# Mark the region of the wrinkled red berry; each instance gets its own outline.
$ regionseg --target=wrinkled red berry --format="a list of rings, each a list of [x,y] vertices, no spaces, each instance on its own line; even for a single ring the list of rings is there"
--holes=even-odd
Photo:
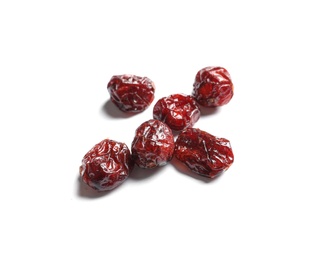
[[[80,175],[82,176],[82,180],[89,186],[94,189],[100,191],[105,191],[114,189],[127,179],[131,170],[133,165],[131,156],[130,151],[126,145],[126,144],[107,139],[105,139],[99,143],[94,146],[84,157],[80,169]]]
[[[175,143],[175,147],[174,156],[188,167],[189,169],[198,174],[210,178],[214,178],[220,173],[225,171],[232,165],[234,158],[230,143],[227,139],[222,138],[218,138],[202,130],[193,128],[188,128],[180,133]]]
[[[200,111],[193,97],[187,95],[181,94],[175,94],[158,100],[154,107],[153,112],[153,118],[161,121],[166,123],[172,130],[180,131],[188,127],[192,127],[198,120],[200,116]]]
[[[162,166],[172,159],[174,148],[174,140],[172,132],[170,128],[164,123],[157,120],[152,119],[141,124],[136,130],[134,139],[132,143],[132,153],[134,161],[139,167],[144,168],[154,168],[158,166]]]
[[[200,70],[197,74],[195,79],[193,91],[193,95],[199,104],[208,107],[214,107],[221,106],[226,104],[230,101],[233,96],[233,92],[234,88],[232,83],[231,78],[227,70],[221,67],[207,67]]]
[[[108,84],[107,88],[111,99],[119,109],[125,112],[131,112],[136,113],[144,111],[152,102],[154,98],[155,89],[155,85],[149,78],[136,76],[134,75],[127,74],[123,75],[117,75],[112,77]]]

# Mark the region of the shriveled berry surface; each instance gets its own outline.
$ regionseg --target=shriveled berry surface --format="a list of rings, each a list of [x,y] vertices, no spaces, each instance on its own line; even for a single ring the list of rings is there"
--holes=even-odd
[[[214,107],[226,105],[232,98],[234,93],[234,87],[229,72],[225,68],[221,67],[205,67],[197,72],[193,86],[193,95],[198,103],[206,107]]]
[[[181,132],[176,141],[174,156],[194,172],[205,177],[212,178],[225,171],[232,165],[234,158],[230,143],[226,138],[219,138],[199,129],[193,128],[189,128]]]
[[[82,165],[80,167],[80,175],[82,176],[82,180],[89,186],[94,189],[100,191],[104,191],[111,190],[117,187],[127,179],[132,168],[132,160],[130,152],[126,144],[107,139],[105,139],[99,143],[94,146],[84,157],[82,161]]]
[[[152,80],[146,77],[142,77],[128,74],[122,75],[116,75],[112,77],[108,84],[107,88],[111,99],[119,109],[125,112],[139,113],[145,110],[152,102],[154,98],[155,86]]]
[[[192,96],[183,94],[175,94],[162,98],[158,100],[153,109],[153,115],[154,119],[156,119],[166,123],[172,130],[180,131],[188,127],[192,127],[200,118],[200,111],[198,106],[195,100]]]
[[[139,167],[144,168],[154,168],[160,166],[166,165],[172,158],[174,150],[174,138],[171,129],[164,123],[160,121],[152,119],[143,123],[137,128],[135,132],[135,136],[133,140],[131,149],[134,161]]]

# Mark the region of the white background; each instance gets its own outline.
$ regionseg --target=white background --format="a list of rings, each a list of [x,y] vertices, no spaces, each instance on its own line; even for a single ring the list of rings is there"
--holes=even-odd
[[[334,259],[333,189],[334,179],[333,154],[333,59],[333,13],[330,1],[205,1],[0,1],[0,55],[1,171],[0,259]],[[207,66],[222,66],[229,70],[235,86],[235,95],[229,104],[214,111],[206,110],[195,126],[231,141],[236,160],[229,170],[214,181],[208,182],[184,174],[171,164],[154,171],[135,170],[129,179],[117,189],[109,193],[97,194],[78,181],[78,169],[85,152],[105,137],[131,144],[137,126],[152,117],[153,104],[161,97],[175,93],[191,93],[196,71]],[[151,78],[156,84],[155,102],[144,112],[127,118],[110,104],[106,86],[112,75],[130,73]]]

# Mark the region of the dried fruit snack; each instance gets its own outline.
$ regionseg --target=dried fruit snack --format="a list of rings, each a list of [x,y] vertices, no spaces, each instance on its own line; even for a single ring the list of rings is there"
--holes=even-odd
[[[153,118],[161,121],[166,123],[172,130],[180,131],[188,127],[192,127],[198,120],[200,116],[200,110],[193,97],[189,95],[179,94],[175,94],[167,97],[162,98],[158,100],[153,109]]]
[[[195,81],[193,85],[193,92],[192,94],[198,103],[203,106],[208,107],[214,107],[221,106],[226,104],[230,101],[233,96],[234,87],[233,86],[230,75],[226,69],[222,67],[207,67],[202,69],[196,74]]]
[[[126,74],[122,75],[116,75],[112,77],[108,84],[107,89],[110,95],[112,102],[121,110],[125,112],[139,113],[143,111],[151,104],[154,99],[155,87],[153,81],[146,77],[140,77],[135,75]]]
[[[191,170],[196,173],[205,177],[212,178],[225,171],[232,165],[234,158],[230,143],[226,138],[219,138],[199,129],[193,128],[188,128],[180,133],[175,143],[175,147],[174,156],[183,163]]]
[[[143,123],[137,128],[135,132],[135,136],[132,143],[132,148],[131,148],[134,161],[139,167],[144,168],[154,168],[160,166],[166,165],[172,158],[174,150],[174,138],[171,130],[166,124],[162,122],[157,120],[152,119]]]
[[[215,107],[227,104],[233,96],[234,90],[230,75],[227,70],[221,67],[208,67],[201,69],[196,75],[192,95],[180,94],[175,94],[159,99],[153,110],[153,119],[144,122],[136,129],[134,138],[131,145],[132,155],[126,144],[106,139],[95,145],[83,158],[80,172],[83,182],[95,190],[102,191],[111,190],[117,187],[127,179],[135,163],[142,168],[153,168],[167,164],[174,156],[192,171],[207,178],[213,178],[225,171],[234,163],[234,157],[230,143],[227,139],[214,136],[192,126],[199,120],[200,112],[198,104],[208,107]],[[153,102],[155,90],[154,84],[149,78],[127,74],[112,76],[107,88],[111,99],[119,109],[125,112],[137,113],[145,110]],[[172,130],[182,131],[174,142]]]
[[[83,180],[87,185],[96,190],[100,191],[104,191],[111,190],[115,188],[125,181],[128,177],[133,167],[133,164],[130,152],[126,144],[107,139],[105,139],[99,143],[94,146],[91,150],[87,152],[82,161],[82,165],[80,167],[80,174]]]

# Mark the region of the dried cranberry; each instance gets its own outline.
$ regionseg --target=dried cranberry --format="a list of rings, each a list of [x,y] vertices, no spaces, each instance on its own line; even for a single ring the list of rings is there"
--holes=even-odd
[[[115,188],[125,181],[128,177],[133,165],[131,160],[131,156],[130,151],[126,145],[126,144],[107,139],[105,139],[99,143],[94,146],[84,157],[80,169],[80,174],[83,180],[87,185],[96,190],[101,191],[111,190]]]
[[[145,77],[141,77],[133,75],[126,74],[124,75],[117,75],[112,77],[108,84],[107,88],[111,99],[116,105],[119,109],[125,112],[131,112],[136,113],[144,111],[152,102],[154,98],[155,89],[155,85],[149,78]]]
[[[135,162],[139,167],[144,168],[154,168],[158,166],[162,166],[172,159],[174,148],[174,140],[172,132],[170,128],[164,123],[157,120],[152,119],[141,124],[136,130],[134,139],[132,143],[132,154]]]
[[[200,116],[200,111],[197,104],[193,97],[187,95],[181,94],[175,94],[158,100],[154,107],[153,111],[153,115],[154,119],[156,119],[166,123],[172,130],[180,131],[188,127],[192,127],[198,120]]]
[[[221,67],[207,67],[200,70],[197,74],[195,79],[193,91],[193,95],[199,104],[208,107],[214,107],[221,106],[226,104],[230,101],[233,96],[233,86],[230,75],[226,69]]]
[[[234,158],[230,143],[227,139],[222,138],[218,138],[202,130],[193,128],[188,128],[181,132],[176,141],[175,146],[174,156],[188,167],[189,169],[198,174],[210,178],[214,178],[220,173],[225,171],[232,165]]]

